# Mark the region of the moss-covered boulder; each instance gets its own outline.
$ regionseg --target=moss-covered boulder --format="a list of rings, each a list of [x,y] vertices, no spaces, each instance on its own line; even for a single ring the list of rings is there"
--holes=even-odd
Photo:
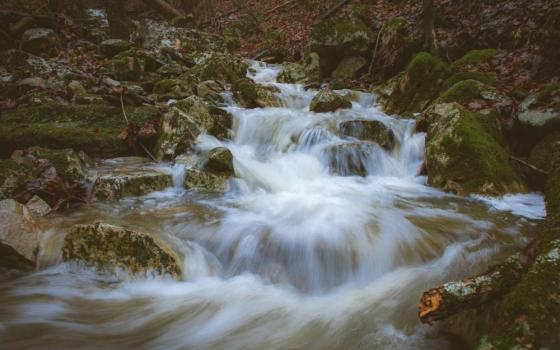
[[[486,62],[490,60],[500,53],[500,50],[496,49],[478,49],[476,50],[472,50],[468,52],[461,58],[453,62],[453,65],[456,67],[475,66]]]
[[[463,104],[480,101],[482,103],[481,107],[485,107],[482,105],[489,105],[497,103],[505,104],[509,103],[513,103],[510,97],[503,92],[496,89],[488,85],[482,83],[476,80],[469,79],[467,80],[463,80],[450,87],[439,96],[434,103],[442,103],[457,102]]]
[[[560,130],[560,83],[555,83],[547,86],[541,90],[527,97],[521,104],[518,119],[520,123],[530,128],[533,128],[547,130]]]
[[[221,173],[230,176],[234,175],[233,156],[230,150],[224,147],[213,148],[209,153],[207,162],[205,166],[205,170],[216,173]]]
[[[158,98],[171,99],[179,99],[188,97],[193,95],[196,84],[196,80],[191,76],[184,76],[180,79],[163,79],[158,81],[154,83],[152,92],[157,95]]]
[[[473,80],[489,85],[496,83],[496,78],[489,74],[480,72],[457,72],[451,76],[451,77],[444,81],[442,85],[442,90],[446,90],[450,88],[456,84],[462,81],[469,80]]]
[[[153,52],[145,50],[133,49],[121,52],[111,59],[106,62],[102,67],[102,71],[111,77],[117,80],[132,81],[139,81],[144,80],[148,72],[154,72],[160,68],[164,63],[160,58],[156,56]]]
[[[241,105],[247,108],[253,108],[258,107],[262,108],[269,107],[279,107],[282,105],[278,96],[275,94],[279,92],[277,87],[258,84],[247,78],[243,78],[233,83],[232,88],[235,97],[240,104]]]
[[[282,72],[278,76],[277,80],[281,83],[297,84],[306,84],[320,81],[320,74],[319,57],[317,53],[311,52],[310,54],[306,55],[302,61],[298,63],[284,63]]]
[[[350,109],[352,105],[351,99],[347,96],[341,95],[329,89],[325,88],[319,91],[314,97],[311,102],[310,107],[310,111],[317,113],[322,113],[333,112],[340,109]]]
[[[509,163],[509,155],[499,138],[495,118],[466,110],[460,105],[456,103],[444,103],[434,105],[424,112],[433,122],[429,123],[426,139],[425,160],[428,173],[428,184],[458,194],[476,193],[490,195],[502,195],[506,193],[525,192],[526,188]]]
[[[33,28],[25,31],[22,36],[21,41],[21,48],[25,51],[37,55],[41,55],[45,54],[51,56],[55,55],[57,51],[58,42],[58,37],[55,32],[51,29],[45,28]]]
[[[436,98],[444,81],[452,75],[452,69],[449,65],[438,58],[434,57],[428,53],[423,52],[414,56],[412,60],[407,66],[404,72],[376,90],[379,96],[379,102],[388,113],[410,115],[421,112],[429,105],[432,100]]]
[[[380,121],[374,120],[352,120],[339,123],[339,135],[356,138],[363,141],[371,141],[376,143],[382,147],[389,149],[393,148],[395,144],[395,136],[392,130]]]
[[[530,153],[529,162],[538,168],[543,170],[549,173],[553,170],[554,160],[560,159],[560,132],[555,132],[545,137],[538,143],[533,147]]]
[[[40,248],[39,233],[40,231],[31,214],[25,206],[12,199],[0,200],[0,223],[2,223],[2,228],[0,231],[0,266],[7,268],[28,271],[36,269],[38,253]]]
[[[92,196],[99,200],[106,200],[111,201],[120,199],[129,196],[141,196],[156,191],[160,191],[168,187],[172,186],[172,175],[163,171],[147,168],[117,168],[101,173],[95,181],[92,192]]]
[[[182,264],[179,256],[170,245],[157,235],[133,230],[123,227],[98,222],[91,225],[77,225],[73,227],[65,238],[62,253],[64,261],[75,261],[82,262],[100,269],[111,271],[116,267],[135,274],[154,273],[171,276],[177,279],[181,279],[182,273]]]
[[[130,42],[120,39],[109,39],[103,41],[100,45],[101,51],[104,55],[108,57],[112,57],[121,52],[129,50],[131,46]]]
[[[82,182],[87,176],[87,169],[89,160],[86,154],[82,152],[78,153],[72,149],[66,149],[54,150],[42,148],[30,148],[32,149],[21,151],[22,150],[15,151],[10,158],[19,165],[32,167],[32,159],[39,158],[49,160],[56,170],[58,175],[65,181],[71,181]]]
[[[224,52],[211,52],[200,56],[197,60],[196,65],[193,69],[193,73],[202,81],[209,80],[218,80],[231,83],[245,77],[247,72],[248,66],[240,57]]]
[[[195,91],[196,95],[204,99],[208,99],[217,102],[221,102],[224,100],[220,94],[225,91],[225,87],[218,82],[214,80],[207,80],[201,82],[196,85]]]
[[[366,24],[359,18],[355,16],[347,16],[343,17],[332,17],[320,23],[312,28],[310,36],[310,47],[312,52],[316,52],[319,56],[320,70],[322,77],[328,77],[336,68],[342,59],[348,57],[365,55],[368,49],[373,37],[372,33]]]

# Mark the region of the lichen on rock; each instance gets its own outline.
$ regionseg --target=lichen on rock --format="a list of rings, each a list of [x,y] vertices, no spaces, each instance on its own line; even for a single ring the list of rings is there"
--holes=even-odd
[[[317,113],[322,113],[333,112],[340,109],[349,109],[352,107],[352,103],[349,97],[339,94],[327,88],[323,88],[315,95],[311,102],[310,107],[310,111]]]

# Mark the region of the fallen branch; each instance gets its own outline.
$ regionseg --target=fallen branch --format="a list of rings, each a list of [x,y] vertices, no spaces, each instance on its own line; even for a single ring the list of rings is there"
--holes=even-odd
[[[161,11],[169,18],[173,18],[179,16],[183,16],[184,14],[163,0],[144,0],[145,3],[156,10]]]
[[[382,34],[384,27],[386,22],[384,22],[377,36],[376,43],[372,57],[368,71],[368,75],[372,76],[371,75],[372,71],[374,62],[375,60],[379,42],[381,34]]]
[[[515,161],[528,168],[543,175],[547,176],[549,175],[548,172],[545,171],[523,160],[514,156],[511,156],[510,154],[510,159]]]
[[[493,267],[486,273],[482,275],[470,278],[457,282],[450,282],[438,287],[423,293],[418,309],[418,316],[423,323],[432,324],[436,321],[439,321],[465,310],[474,308],[494,299],[499,296],[504,294],[517,284],[523,275],[532,265],[538,253],[536,241],[533,241],[525,248],[520,252],[510,257],[503,263]]]
[[[269,15],[276,11],[277,10],[297,1],[298,0],[289,0],[282,3],[265,12],[265,15]]]
[[[342,0],[342,1],[329,10],[326,14],[321,17],[321,21],[323,21],[328,18],[330,17],[346,5],[352,0]]]

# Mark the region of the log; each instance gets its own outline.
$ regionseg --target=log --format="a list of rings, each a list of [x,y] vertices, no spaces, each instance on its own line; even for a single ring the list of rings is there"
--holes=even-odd
[[[418,316],[422,323],[430,324],[445,319],[462,311],[478,307],[506,293],[518,283],[523,275],[532,265],[538,254],[536,239],[520,252],[508,258],[502,263],[491,268],[484,274],[459,281],[446,283],[441,286],[429,290],[423,293],[418,309]]]
[[[166,2],[167,1],[161,0],[143,0],[147,5],[155,9],[155,10],[162,11],[165,15],[166,17],[171,18],[172,18],[183,15],[184,14]]]

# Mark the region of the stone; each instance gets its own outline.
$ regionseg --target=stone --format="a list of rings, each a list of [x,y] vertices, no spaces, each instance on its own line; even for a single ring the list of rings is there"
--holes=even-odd
[[[54,150],[44,149],[39,149],[32,152],[36,157],[48,159],[56,169],[59,176],[66,181],[73,181],[80,182],[85,180],[88,172],[87,165],[88,160],[85,153],[79,153],[71,149]]]
[[[185,49],[186,52],[195,53],[213,51],[222,51],[224,48],[223,40],[217,36],[195,29],[185,28],[161,21],[157,21],[149,19],[142,19],[137,28],[137,35],[143,48],[149,49],[156,48],[173,48],[178,45],[180,49]]]
[[[153,88],[153,92],[161,97],[165,97],[167,99],[179,99],[187,97],[192,95],[195,84],[194,80],[190,79],[164,79],[155,83]]]
[[[496,116],[485,115],[467,110],[457,103],[434,104],[423,113],[432,114],[427,118],[433,121],[429,125],[426,137],[425,156],[425,161],[428,174],[428,183],[432,186],[461,195],[472,193],[495,196],[499,196],[509,193],[526,192],[526,188],[512,167],[509,161],[509,155],[504,145],[504,141],[500,139],[500,134],[496,128]]]
[[[156,54],[151,51],[131,49],[118,54],[106,62],[102,67],[102,71],[110,76],[110,77],[119,81],[140,81],[145,80],[149,73],[156,71],[164,64]]]
[[[247,72],[248,66],[240,57],[224,52],[211,52],[198,58],[196,66],[192,70],[195,75],[202,81],[209,80],[217,80],[231,83],[245,77]]]
[[[62,253],[63,261],[75,261],[82,262],[99,269],[111,271],[116,267],[135,274],[157,273],[159,275],[168,275],[181,280],[182,272],[182,264],[181,259],[171,246],[159,236],[101,222],[88,225],[75,225],[65,238]]]
[[[23,205],[12,199],[0,200],[0,222],[1,226],[0,235],[0,265],[7,268],[28,271],[34,270],[37,265],[37,258],[40,250],[39,231],[38,227],[28,209]]]
[[[228,176],[223,174],[217,174],[207,171],[196,169],[188,169],[186,170],[184,186],[188,189],[192,189],[199,190],[207,192],[216,193],[222,193],[228,190]]]
[[[371,141],[376,143],[382,147],[388,149],[392,149],[395,144],[395,136],[392,130],[379,121],[375,120],[352,120],[348,121],[344,121],[339,124],[339,135],[353,137],[363,141]]]
[[[204,99],[208,99],[217,102],[223,102],[223,98],[220,94],[225,91],[224,87],[218,82],[214,80],[206,80],[198,83],[195,89],[196,95]]]
[[[355,16],[344,16],[342,17],[332,17],[313,27],[310,36],[310,50],[317,53],[319,57],[320,71],[322,77],[328,77],[336,68],[344,58],[356,56],[364,56],[367,52],[370,44],[373,40],[373,35],[369,28],[362,20]]]
[[[234,95],[239,103],[246,108],[253,108],[258,107],[262,108],[271,107],[280,107],[282,104],[276,93],[280,92],[277,87],[257,84],[247,77],[234,82],[231,89],[234,91]]]
[[[330,76],[335,79],[346,80],[352,80],[357,78],[357,74],[366,64],[366,59],[362,57],[358,56],[354,56],[352,57],[344,58]]]
[[[35,195],[25,204],[25,206],[33,216],[38,217],[42,217],[48,215],[52,210],[52,209],[49,204],[39,197],[40,196]]]
[[[529,95],[520,105],[520,109],[518,117],[518,121],[527,127],[539,129],[551,129],[560,130],[560,83],[551,84],[534,94]]]
[[[224,147],[219,147],[211,150],[208,155],[208,160],[205,167],[205,170],[216,173],[222,173],[230,176],[234,175],[233,156],[230,150]]]
[[[129,50],[133,46],[128,41],[121,39],[109,39],[101,42],[100,46],[101,48],[101,52],[107,57],[112,57],[122,52]]]
[[[165,77],[172,77],[180,75],[184,73],[185,72],[185,68],[181,65],[176,63],[168,63],[170,64],[165,64],[158,69],[157,73]]]
[[[171,187],[173,183],[171,174],[157,170],[146,168],[117,168],[101,174],[97,178],[93,186],[92,195],[95,199],[110,201],[118,200],[127,196],[141,196],[156,191],[160,191],[168,187]]]
[[[25,31],[22,36],[21,41],[21,49],[27,52],[31,53],[35,55],[40,55],[45,54],[49,56],[53,56],[56,54],[58,43],[58,38],[56,34],[52,29],[44,28],[33,28]]]
[[[71,94],[74,98],[78,96],[86,95],[87,93],[86,89],[84,87],[79,81],[73,80],[68,85],[68,89],[71,93]]]
[[[373,164],[369,164],[372,152],[374,152],[376,147],[379,148],[376,144],[369,142],[350,142],[327,147],[325,151],[330,160],[330,167],[335,174],[341,176],[364,176],[368,175],[368,167],[370,170]]]
[[[320,79],[320,72],[319,57],[317,53],[313,52],[305,56],[303,62],[299,63],[284,63],[282,72],[278,76],[277,80],[281,83],[300,84],[308,84],[318,82]]]
[[[340,109],[350,109],[352,106],[351,100],[347,96],[343,96],[331,90],[324,88],[319,91],[312,100],[310,106],[310,111],[317,113],[322,113],[333,112]]]
[[[16,85],[17,86],[21,89],[26,90],[24,91],[29,91],[33,89],[45,89],[46,87],[46,83],[44,79],[39,77],[31,77],[29,78],[25,78],[17,82]]]

